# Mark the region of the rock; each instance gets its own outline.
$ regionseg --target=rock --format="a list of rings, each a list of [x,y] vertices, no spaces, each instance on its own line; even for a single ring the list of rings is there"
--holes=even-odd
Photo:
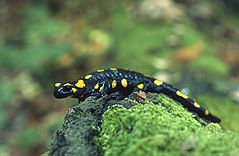
[[[69,109],[65,118],[64,123],[60,129],[54,133],[49,150],[43,156],[50,155],[80,155],[84,156],[111,155],[170,155],[201,155],[224,154],[233,155],[239,153],[239,138],[238,134],[222,129],[219,124],[211,123],[207,123],[168,97],[160,94],[146,93],[146,100],[142,99],[138,102],[131,98],[127,98],[120,100],[114,99],[119,95],[115,94],[104,96],[96,100],[92,97],[87,98],[85,101],[74,107]]]

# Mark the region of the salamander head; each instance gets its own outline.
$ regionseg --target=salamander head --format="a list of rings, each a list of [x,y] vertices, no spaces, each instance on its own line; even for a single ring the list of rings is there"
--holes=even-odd
[[[63,98],[70,97],[77,98],[77,97],[80,93],[79,91],[81,90],[77,87],[71,82],[67,82],[65,83],[55,83],[54,97],[55,96],[57,98]]]

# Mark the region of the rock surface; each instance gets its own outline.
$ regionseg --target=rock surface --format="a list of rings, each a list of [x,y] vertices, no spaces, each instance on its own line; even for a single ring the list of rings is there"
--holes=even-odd
[[[100,152],[95,145],[92,140],[94,136],[97,136],[97,128],[101,123],[102,114],[106,111],[108,107],[117,104],[122,105],[127,108],[129,108],[132,106],[128,99],[122,100],[124,101],[114,99],[112,97],[117,95],[117,93],[105,96],[96,100],[92,97],[87,98],[85,101],[74,107],[69,109],[64,120],[64,122],[61,128],[53,134],[49,155],[54,155],[52,156],[61,155],[80,155],[84,156],[91,155],[93,156],[100,155]]]
[[[182,107],[182,106],[164,95],[148,93],[146,95],[146,100],[138,98],[138,100],[131,98],[126,98],[123,100],[118,100],[113,97],[118,97],[117,93],[104,96],[96,100],[92,97],[87,98],[85,101],[74,107],[69,109],[65,118],[64,123],[60,129],[54,133],[49,151],[43,155],[72,155],[92,156],[103,155],[190,155],[234,155],[239,153],[239,138],[238,134],[222,129],[219,124],[211,123],[207,123]]]

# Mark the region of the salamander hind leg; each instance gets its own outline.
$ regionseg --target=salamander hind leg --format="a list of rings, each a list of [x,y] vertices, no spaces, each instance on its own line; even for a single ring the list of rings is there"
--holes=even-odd
[[[140,92],[141,89],[137,88],[139,87],[134,87],[128,94],[127,96],[128,98],[132,96],[134,96],[132,95],[136,92]]]
[[[147,91],[149,83],[144,83],[146,82],[142,83],[144,82],[140,83],[137,83],[133,88],[128,96],[129,97],[133,96],[135,92],[136,93],[137,93],[141,92],[139,91],[148,92],[148,89]]]

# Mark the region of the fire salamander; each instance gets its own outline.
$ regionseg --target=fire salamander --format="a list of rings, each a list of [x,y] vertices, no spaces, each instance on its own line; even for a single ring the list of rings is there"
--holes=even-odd
[[[110,94],[114,92],[118,91],[124,95],[124,96],[128,96],[135,92],[142,91],[147,92],[162,93],[172,98],[180,103],[190,111],[196,113],[200,117],[204,118],[212,122],[219,123],[221,120],[213,115],[206,109],[201,106],[201,105],[170,85],[166,83],[159,80],[153,78],[147,75],[132,71],[116,68],[110,68],[108,69],[104,69],[91,73],[76,81],[71,81],[63,83],[55,83],[55,87],[54,96],[57,98],[63,98],[67,97],[78,98],[79,102],[84,101],[87,97],[92,96],[98,98],[106,94]]]

